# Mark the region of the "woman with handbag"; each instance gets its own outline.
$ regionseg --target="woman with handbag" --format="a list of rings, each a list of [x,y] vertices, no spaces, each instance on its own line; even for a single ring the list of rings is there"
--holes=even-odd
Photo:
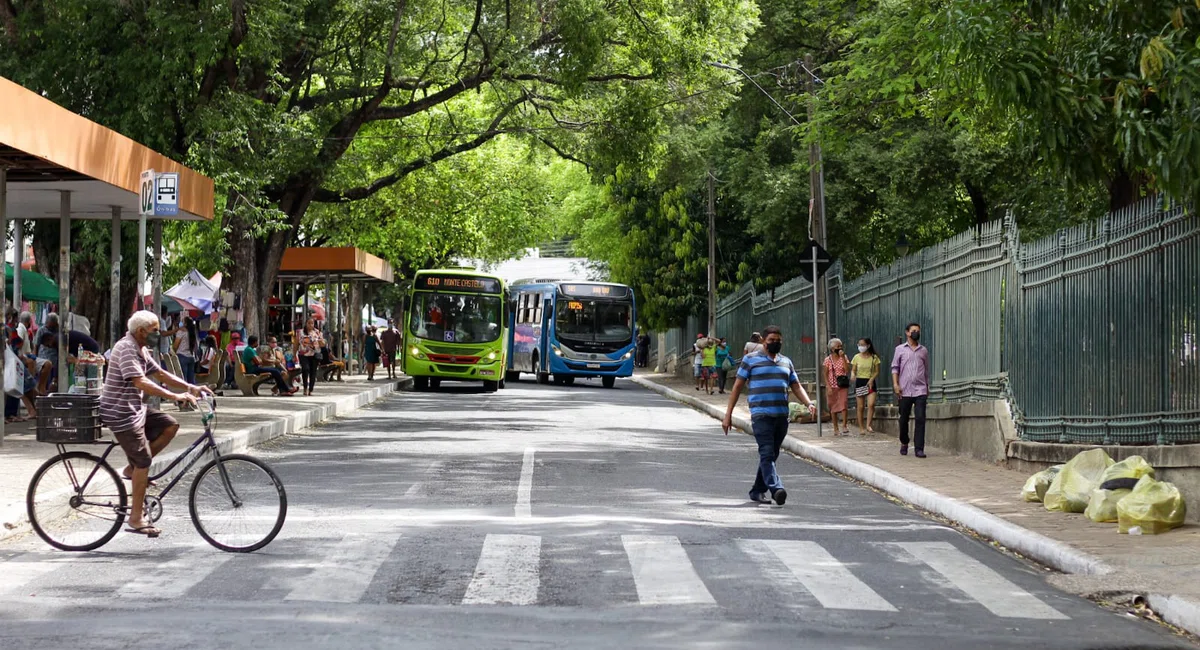
[[[881,366],[881,359],[874,349],[871,339],[863,338],[858,341],[858,353],[851,361],[855,383],[857,422],[861,435],[874,432],[872,427],[875,407],[877,398],[877,380]],[[864,429],[864,410],[866,414],[866,425]]]
[[[734,368],[730,355],[726,340],[725,338],[721,338],[716,348],[715,355],[717,377],[718,389],[720,394],[724,394],[727,380],[727,373]]]
[[[849,435],[848,416],[848,409],[847,405],[850,380],[849,374],[850,364],[844,353],[844,346],[840,339],[835,338],[829,341],[830,354],[826,358],[823,363],[826,375],[828,404],[835,435]],[[842,427],[838,428],[838,418],[841,413]]]

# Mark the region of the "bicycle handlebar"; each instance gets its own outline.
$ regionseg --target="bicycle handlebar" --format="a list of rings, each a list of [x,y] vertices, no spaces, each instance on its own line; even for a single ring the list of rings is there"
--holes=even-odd
[[[208,416],[216,412],[216,401],[215,396],[208,394],[204,394],[196,401],[201,411],[202,415]]]

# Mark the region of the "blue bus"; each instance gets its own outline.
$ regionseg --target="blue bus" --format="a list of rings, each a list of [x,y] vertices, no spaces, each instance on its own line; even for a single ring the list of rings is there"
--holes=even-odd
[[[510,335],[507,380],[517,381],[521,372],[535,374],[539,383],[572,384],[576,378],[600,377],[605,388],[613,388],[617,377],[628,377],[633,375],[636,318],[634,293],[630,287],[621,284],[575,281],[535,281],[513,284],[510,288]]]

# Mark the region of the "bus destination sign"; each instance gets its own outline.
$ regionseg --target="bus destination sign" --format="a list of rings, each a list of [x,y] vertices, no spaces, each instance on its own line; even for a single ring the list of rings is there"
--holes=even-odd
[[[564,284],[560,286],[562,291],[565,295],[575,297],[614,298],[626,298],[629,294],[629,287],[597,284]]]
[[[420,290],[470,292],[496,294],[501,294],[501,285],[499,280],[492,278],[455,275],[447,275],[428,274],[417,277],[415,289]]]

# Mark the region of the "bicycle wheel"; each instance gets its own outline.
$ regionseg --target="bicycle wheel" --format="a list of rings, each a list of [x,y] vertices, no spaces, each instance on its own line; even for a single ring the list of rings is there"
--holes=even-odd
[[[50,459],[37,470],[30,482],[27,494],[27,512],[34,531],[50,545],[65,551],[86,551],[96,549],[111,540],[119,530],[126,517],[127,493],[122,481],[114,469],[99,458],[84,452],[69,452]]]
[[[270,543],[281,529],[286,516],[287,500],[283,484],[267,464],[249,455],[233,454],[211,461],[200,470],[191,487],[189,499],[189,507],[192,520],[200,536],[216,548],[230,552],[252,552]]]

